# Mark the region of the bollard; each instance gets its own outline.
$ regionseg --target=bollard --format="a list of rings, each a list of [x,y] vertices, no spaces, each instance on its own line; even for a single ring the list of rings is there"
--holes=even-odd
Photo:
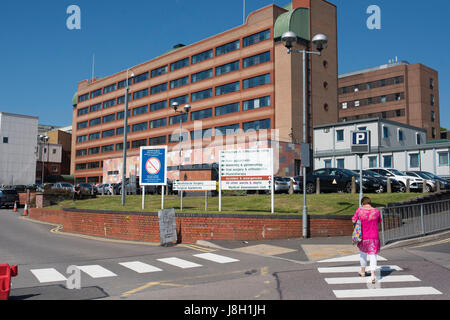
[[[16,277],[18,274],[18,269],[17,265],[10,266],[7,264],[0,264],[0,300],[9,300],[10,293],[11,287],[11,277]]]
[[[352,178],[352,183],[351,181],[352,186],[351,193],[354,194],[356,193],[356,179],[353,175]],[[360,183],[361,185],[361,182]]]
[[[425,178],[423,181],[423,187],[422,192],[425,193],[427,192],[426,188],[427,190],[427,181]]]
[[[289,189],[289,195],[295,194],[294,193],[293,181],[291,179]]]
[[[316,194],[320,194],[320,180],[318,177],[316,180]]]
[[[392,193],[391,184],[391,178],[388,178],[387,181],[387,193]]]
[[[406,193],[410,193],[410,179],[407,179],[406,186]]]
[[[435,192],[439,192],[441,191],[440,187],[440,183],[439,180],[435,180],[435,187],[436,185],[435,190]]]

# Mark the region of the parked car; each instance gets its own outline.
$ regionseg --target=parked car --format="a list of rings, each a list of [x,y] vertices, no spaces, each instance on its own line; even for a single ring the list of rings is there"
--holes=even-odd
[[[61,189],[71,191],[73,190],[73,185],[69,183],[64,182],[60,182],[58,183],[54,183],[51,188],[54,189]]]
[[[430,172],[422,171],[413,171],[416,173],[420,176],[425,179],[427,179],[427,182],[434,182],[434,185],[436,180],[439,181],[441,190],[449,190],[450,188],[450,181],[446,179],[436,175]]]
[[[303,178],[302,180],[301,176],[295,176],[290,178],[293,183],[293,189],[294,193],[298,193],[302,191],[304,186],[299,184],[303,183]]]
[[[427,192],[434,192],[436,189],[436,185],[435,181],[426,175],[425,174],[413,171],[402,171],[408,176],[422,178],[422,179],[427,180],[426,191]]]
[[[90,194],[96,194],[98,193],[98,189],[95,186],[88,183],[78,183],[74,185],[76,185],[79,184],[81,189],[82,190]]]
[[[106,184],[102,184],[97,187],[97,190],[99,194],[102,194],[102,190],[103,190],[103,194],[106,195],[119,194],[118,189],[118,184],[112,183],[104,183]]]
[[[274,192],[276,193],[280,193],[284,192],[287,193],[289,192],[290,184],[291,179],[288,177],[283,177],[275,176],[274,179]]]
[[[393,178],[399,181],[402,185],[401,192],[405,192],[406,190],[407,181],[409,178],[410,182],[410,187],[411,191],[419,192],[422,190],[423,186],[423,180],[422,178],[412,177],[408,176],[401,172],[395,169],[389,168],[368,168],[368,170],[373,171],[388,178]]]
[[[320,181],[320,192],[345,192],[350,193],[352,190],[352,178],[355,177],[356,191],[359,191],[359,187],[360,183],[358,174],[350,170],[337,168],[326,168],[322,169],[318,169],[307,175],[306,192],[310,194],[316,192],[316,181],[318,177]],[[374,192],[380,188],[380,185],[377,180],[370,177],[363,177],[363,192]],[[300,190],[302,190],[303,179],[300,175]]]
[[[0,207],[4,207],[2,206],[9,207],[14,207],[14,205],[15,201],[19,201],[19,197],[17,191],[13,189],[0,189]]]
[[[363,170],[363,175],[367,175],[376,178],[380,183],[380,189],[376,191],[377,193],[386,192],[387,190],[387,177],[381,175],[373,171],[369,170]],[[392,177],[390,181],[391,183],[391,191],[394,192],[398,192],[402,191],[402,184],[397,180],[393,178]]]

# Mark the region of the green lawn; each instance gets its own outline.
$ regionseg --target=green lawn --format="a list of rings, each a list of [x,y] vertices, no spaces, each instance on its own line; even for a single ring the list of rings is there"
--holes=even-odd
[[[139,195],[134,196],[130,195],[126,197],[126,206],[122,207],[121,202],[121,196],[100,196],[95,199],[73,201],[71,200],[61,202],[59,205],[49,207],[49,209],[72,208],[81,209],[122,211],[135,212],[156,212],[161,209],[161,196],[150,195],[146,195],[145,204],[145,210],[141,209],[142,197]],[[309,214],[353,214],[358,206],[359,194],[333,193],[334,194],[307,195],[307,205]],[[247,195],[245,196],[222,196],[222,213],[249,214],[271,214],[271,199],[270,195]],[[285,194],[275,194],[275,214],[291,215],[302,214],[303,200],[303,194],[297,194],[291,195]],[[389,194],[386,193],[382,194],[370,194],[373,207],[381,207],[393,202],[403,201],[420,196],[423,194],[411,193],[395,193]],[[188,213],[205,213],[205,197],[183,197],[183,212]],[[180,198],[177,196],[165,196],[165,208],[175,208],[176,212],[180,212]],[[218,208],[218,197],[208,197],[208,209],[207,213],[219,213]]]

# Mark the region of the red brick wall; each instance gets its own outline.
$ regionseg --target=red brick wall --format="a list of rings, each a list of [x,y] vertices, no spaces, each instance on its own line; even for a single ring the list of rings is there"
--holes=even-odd
[[[302,216],[279,216],[275,217],[262,215],[200,214],[177,214],[176,219],[179,242],[188,243],[194,243],[198,240],[250,240],[283,239],[302,237]],[[160,242],[158,217],[156,213],[121,213],[101,211],[75,210],[53,210],[33,208],[29,214],[31,218],[63,225],[64,232],[83,234],[118,239],[155,242]],[[352,227],[351,216],[309,216],[310,237],[345,236],[351,235]]]

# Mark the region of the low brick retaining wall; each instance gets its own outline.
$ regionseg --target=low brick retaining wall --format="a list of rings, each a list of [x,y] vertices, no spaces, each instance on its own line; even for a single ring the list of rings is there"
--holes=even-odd
[[[176,213],[176,220],[179,243],[194,243],[198,240],[260,240],[297,238],[302,237],[302,216],[285,216],[226,214],[200,214]],[[160,242],[158,213],[124,213],[108,211],[97,211],[72,209],[50,210],[43,208],[32,208],[29,214],[30,218],[62,225],[65,232],[97,236],[115,239],[154,242]],[[350,215],[309,215],[308,220],[310,237],[347,236],[352,235],[353,227]]]

